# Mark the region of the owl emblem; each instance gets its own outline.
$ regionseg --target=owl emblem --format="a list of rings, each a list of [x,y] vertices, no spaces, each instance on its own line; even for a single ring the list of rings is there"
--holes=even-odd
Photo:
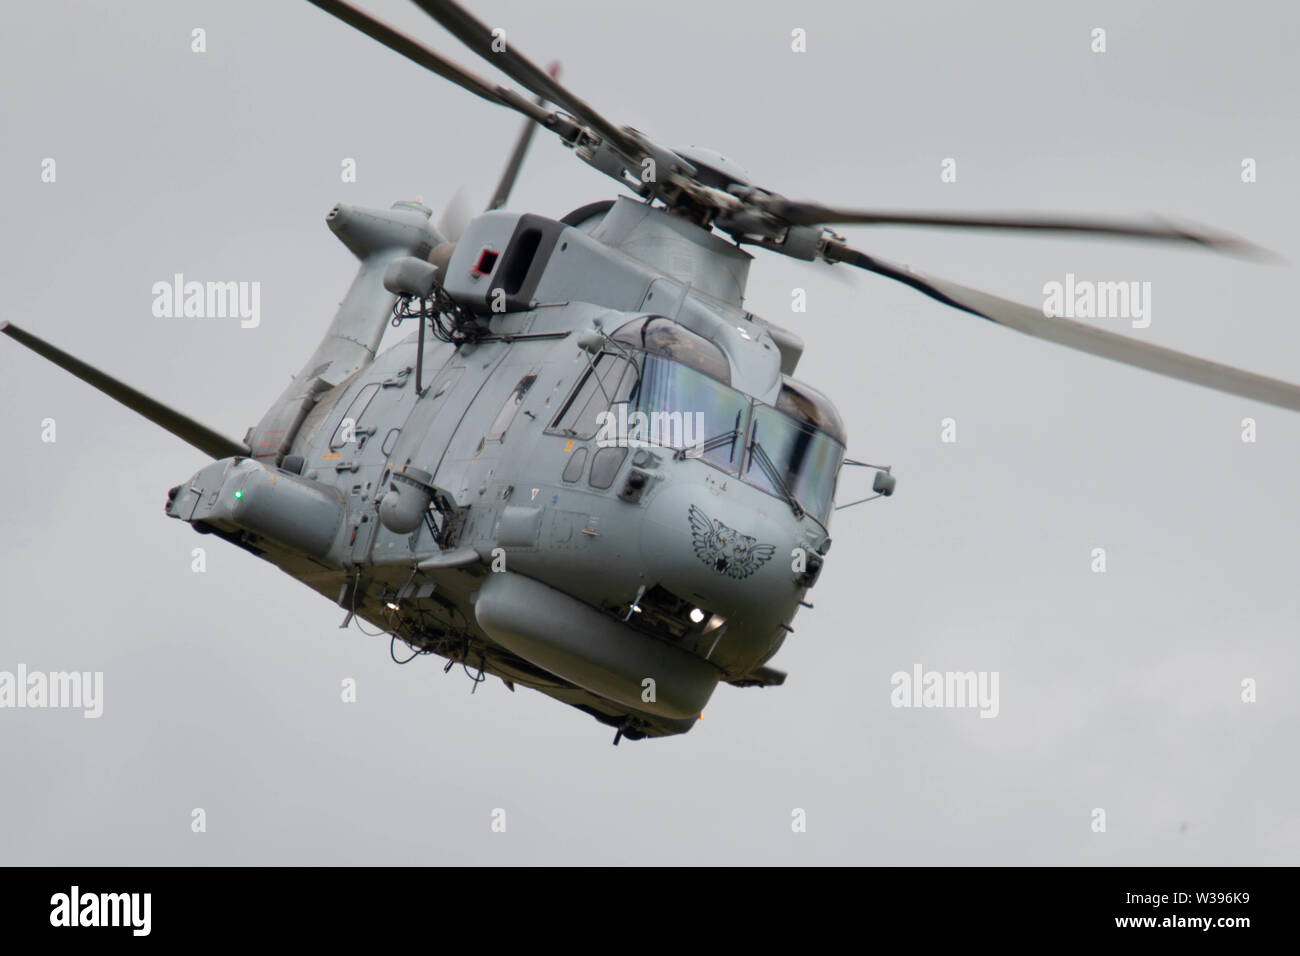
[[[719,573],[735,579],[747,578],[771,558],[775,551],[774,545],[758,544],[755,538],[741,533],[718,520],[710,519],[698,508],[692,505],[689,511],[689,522],[692,530],[694,550],[701,561]]]

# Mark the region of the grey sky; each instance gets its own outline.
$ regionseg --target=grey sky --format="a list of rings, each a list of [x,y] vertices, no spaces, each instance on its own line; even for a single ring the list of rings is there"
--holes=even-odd
[[[760,254],[751,272],[749,306],[807,341],[798,376],[827,392],[843,412],[853,456],[896,466],[897,495],[837,514],[830,562],[774,665],[791,673],[778,690],[719,688],[700,725],[685,737],[609,746],[612,731],[538,694],[471,682],[428,659],[395,667],[385,640],[336,629],[344,613],[269,565],[163,516],[165,491],[201,467],[203,456],[8,341],[0,342],[0,427],[9,466],[0,473],[1,668],[104,671],[104,713],[0,709],[0,863],[1300,863],[1294,735],[1300,706],[1297,472],[1300,417],[1021,338],[883,280]],[[511,3],[473,5],[534,60],[562,59],[565,82],[609,116],[671,144],[707,144],[748,167],[756,182],[794,197],[861,206],[1166,214],[1240,233],[1283,254],[1288,264],[1267,266],[1144,245],[861,228],[846,230],[859,248],[1034,305],[1063,276],[1152,282],[1151,341],[1282,378],[1300,381],[1300,325],[1295,314],[1300,143],[1295,8],[1279,3],[1037,4]],[[312,350],[356,268],[323,221],[336,200],[375,206],[418,196],[437,209],[460,183],[486,202],[517,129],[515,118],[433,77],[302,2],[6,5],[1,11],[0,318],[11,319],[238,439]],[[152,317],[150,285],[180,272],[193,279],[261,281],[261,325]],[[612,193],[608,182],[540,133],[510,206],[554,216]],[[891,708],[889,675],[913,667],[1000,672],[1001,714]],[[468,64],[473,58],[410,4],[371,0],[366,7]],[[358,160],[359,182],[339,182],[344,157]],[[1258,160],[1258,183],[1240,182],[1242,158]],[[207,573],[191,573],[191,548],[207,548]],[[1089,52],[1092,28],[1107,29],[1107,53]],[[208,53],[190,53],[192,28],[206,29]],[[358,681],[358,703],[340,703],[342,679]],[[808,53],[789,51],[793,28],[807,29]],[[808,313],[791,314],[793,288],[807,289]],[[957,159],[958,182],[939,182],[944,157]],[[1242,679],[1258,681],[1258,703],[1240,702]],[[1090,572],[1094,547],[1107,549],[1108,573]],[[808,811],[808,833],[791,833],[792,809]],[[57,160],[57,183],[40,182],[42,158]],[[507,833],[489,831],[494,807],[508,811]],[[957,443],[940,442],[940,421],[957,420]],[[1106,809],[1107,833],[1090,831],[1092,808]],[[207,811],[207,833],[190,832],[194,807]],[[1258,442],[1241,442],[1244,417],[1257,420]],[[57,442],[40,441],[44,418],[57,420]]]

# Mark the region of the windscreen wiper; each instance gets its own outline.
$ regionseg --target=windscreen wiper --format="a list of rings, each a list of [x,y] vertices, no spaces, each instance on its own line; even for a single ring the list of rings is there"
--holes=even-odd
[[[751,457],[757,464],[771,483],[789,505],[797,518],[803,517],[806,512],[800,504],[778,469],[756,438],[750,445]]]
[[[729,461],[734,459],[735,455],[734,447],[737,439],[741,433],[741,420],[743,412],[738,411],[735,418],[735,423],[732,429],[708,439],[703,442],[678,450],[674,457],[678,460],[688,457],[699,457],[705,453],[728,444],[732,445],[732,451],[729,457]]]
[[[690,446],[679,449],[674,453],[674,458],[679,460],[689,457],[697,457],[708,451],[734,442],[739,432],[739,428],[734,428],[726,432]]]

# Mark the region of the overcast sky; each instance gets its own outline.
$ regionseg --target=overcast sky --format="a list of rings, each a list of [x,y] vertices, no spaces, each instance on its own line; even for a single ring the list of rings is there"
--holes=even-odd
[[[876,277],[758,254],[747,305],[806,339],[799,375],[838,403],[854,457],[895,466],[896,496],[838,513],[828,565],[774,665],[790,673],[781,689],[720,688],[691,734],[611,746],[612,730],[542,695],[444,673],[434,657],[395,667],[385,640],[338,628],[344,612],[266,563],[163,515],[165,492],[205,464],[202,455],[9,341],[0,341],[1,585],[0,669],[103,671],[105,712],[0,709],[0,864],[613,863],[1165,864],[1300,863],[1296,768],[1300,415],[1207,391],[1016,336]],[[1300,145],[1295,7],[1280,3],[555,3],[490,0],[472,8],[534,60],[562,59],[565,83],[611,118],[671,144],[706,144],[746,166],[758,183],[793,197],[872,207],[1169,215],[1237,232],[1284,255],[1275,266],[1147,245],[847,228],[857,247],[1030,304],[1063,278],[1152,283],[1150,328],[1099,318],[1097,325],[1282,378],[1300,381],[1300,323],[1295,312]],[[337,200],[376,206],[419,196],[437,209],[461,183],[484,204],[518,129],[515,118],[419,69],[305,3],[45,3],[1,7],[0,314],[239,439],[315,347],[356,267],[323,220]],[[551,216],[613,194],[612,184],[541,133],[510,206]],[[151,286],[180,272],[190,279],[261,282],[261,321],[154,318]],[[999,673],[1000,713],[891,707],[891,674],[923,668]],[[473,58],[409,3],[368,0],[368,8],[469,64]],[[859,497],[867,477],[847,475],[840,499]],[[357,160],[358,182],[339,181],[344,158]],[[807,290],[808,312],[791,313],[793,289]],[[807,53],[791,52],[793,29],[807,30]],[[957,182],[940,182],[943,159],[956,159]],[[190,570],[197,546],[207,547],[207,572]],[[206,30],[206,53],[191,52],[193,28]],[[1241,182],[1244,158],[1256,160],[1257,183]],[[41,182],[42,159],[56,160],[57,181]],[[794,809],[807,811],[807,833],[791,832]],[[207,833],[191,832],[193,809],[206,811]],[[346,678],[357,681],[357,703],[339,699]],[[507,811],[506,833],[490,831],[495,808]],[[1243,418],[1256,420],[1257,441],[1242,442]],[[957,442],[940,441],[945,418],[955,419]],[[1091,52],[1096,27],[1106,29],[1106,53]],[[57,441],[42,442],[42,420],[55,419]]]

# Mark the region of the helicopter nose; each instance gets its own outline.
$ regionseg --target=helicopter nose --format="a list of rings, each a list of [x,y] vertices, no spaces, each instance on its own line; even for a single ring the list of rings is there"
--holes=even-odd
[[[659,583],[683,599],[696,602],[699,607],[731,619],[784,620],[800,597],[791,563],[801,529],[793,515],[753,507],[748,494],[712,495],[691,484],[667,487],[649,503],[642,535],[642,558],[647,569]]]

